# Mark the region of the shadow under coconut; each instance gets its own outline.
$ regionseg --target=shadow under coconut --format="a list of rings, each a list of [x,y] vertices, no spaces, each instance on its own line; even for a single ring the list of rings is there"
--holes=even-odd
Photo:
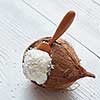
[[[64,90],[62,90],[56,91],[58,90],[52,91],[54,90],[48,90],[44,88],[37,86],[33,84],[31,85],[27,88],[27,96],[30,97],[26,99],[33,100],[73,100],[73,93],[72,95],[71,91],[67,90],[68,89]]]

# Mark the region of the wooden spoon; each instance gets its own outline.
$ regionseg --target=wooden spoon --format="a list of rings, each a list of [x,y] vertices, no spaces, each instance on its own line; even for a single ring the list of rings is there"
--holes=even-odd
[[[72,23],[74,19],[75,15],[75,12],[73,11],[69,11],[64,17],[58,27],[56,31],[53,36],[47,44],[47,42],[43,42],[38,45],[37,48],[38,49],[48,52],[50,54],[52,44],[66,31]]]

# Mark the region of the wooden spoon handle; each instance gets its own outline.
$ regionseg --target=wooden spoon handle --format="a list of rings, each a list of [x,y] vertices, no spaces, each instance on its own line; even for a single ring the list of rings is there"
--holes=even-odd
[[[53,43],[55,41],[67,30],[73,21],[73,20],[75,16],[75,12],[73,11],[69,11],[64,17],[61,22],[56,31],[52,38],[50,39],[49,43],[50,47]]]

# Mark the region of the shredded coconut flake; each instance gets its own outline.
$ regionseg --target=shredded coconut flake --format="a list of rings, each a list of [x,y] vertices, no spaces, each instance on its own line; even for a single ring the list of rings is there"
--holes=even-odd
[[[41,84],[45,83],[45,80],[46,82],[48,75],[47,77],[47,73],[49,76],[51,69],[55,69],[54,68],[51,62],[52,59],[50,58],[49,54],[43,51],[39,50],[33,48],[33,49],[28,50],[25,54],[24,57],[23,70],[24,74],[26,77],[27,78],[31,80],[36,82],[36,83]]]

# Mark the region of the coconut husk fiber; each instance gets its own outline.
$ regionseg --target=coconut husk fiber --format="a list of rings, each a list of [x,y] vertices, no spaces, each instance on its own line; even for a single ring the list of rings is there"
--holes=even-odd
[[[80,64],[80,60],[77,55],[74,49],[73,48],[68,42],[61,39],[59,39],[55,41],[52,45],[50,49],[51,49],[51,51],[50,55],[52,59],[52,63],[54,66],[54,70],[53,68],[50,72],[50,75],[48,75],[48,79],[47,80],[44,84],[40,85],[39,85],[35,82],[33,82],[39,86],[43,87],[47,89],[56,90],[63,90],[70,86],[71,85],[77,80],[84,77],[91,77],[95,78],[95,75],[91,73],[86,71]],[[51,37],[46,37],[41,39],[40,39],[31,44],[26,51],[31,48],[37,48],[38,45],[43,42],[48,42],[50,38]]]

